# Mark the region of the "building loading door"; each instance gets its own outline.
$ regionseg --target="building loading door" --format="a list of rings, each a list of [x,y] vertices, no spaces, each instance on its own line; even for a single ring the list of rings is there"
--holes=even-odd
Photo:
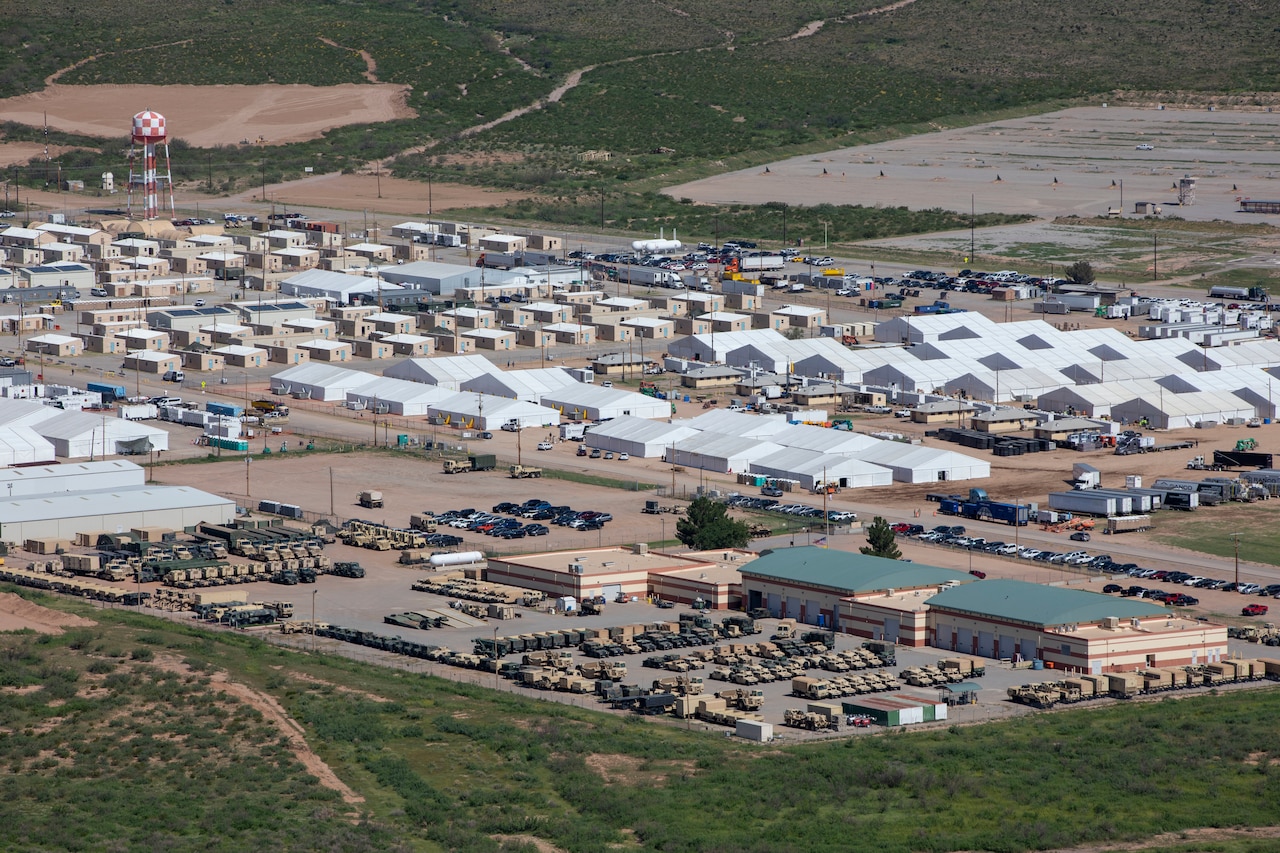
[[[953,650],[957,649],[955,630],[952,625],[940,623],[936,627],[934,637],[934,647]]]
[[[961,627],[956,629],[956,638],[955,649],[967,653],[974,653],[973,638],[973,629]]]
[[[999,653],[997,657],[1002,660],[1010,660],[1013,658],[1015,645],[1014,638],[1002,635],[999,638],[999,645],[998,649]]]
[[[769,593],[767,597],[767,608],[772,616],[777,617],[780,612],[781,604],[780,595],[776,593]]]
[[[806,600],[805,603],[802,621],[808,624],[818,624],[821,613],[821,608],[819,602],[812,600]]]
[[[606,600],[612,602],[622,593],[622,584],[607,584],[602,586],[602,594]]]
[[[978,631],[977,655],[984,657],[995,657],[994,637],[992,632]]]
[[[888,642],[892,642],[896,643],[898,641],[900,625],[899,619],[895,617],[886,617],[884,624],[884,630],[883,639]]]

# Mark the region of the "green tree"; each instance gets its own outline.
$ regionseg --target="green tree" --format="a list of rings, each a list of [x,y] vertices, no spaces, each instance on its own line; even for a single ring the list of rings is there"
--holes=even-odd
[[[876,515],[867,531],[868,545],[859,549],[861,554],[898,560],[902,554],[896,545],[896,535],[891,529],[889,523],[882,517]]]
[[[751,539],[749,528],[746,523],[728,517],[726,505],[701,495],[690,504],[685,516],[678,521],[676,531],[677,538],[685,545],[696,550],[710,550],[729,547],[738,548],[746,546]]]
[[[1085,261],[1078,261],[1065,268],[1064,273],[1071,282],[1078,284],[1091,284],[1097,279],[1091,264]]]

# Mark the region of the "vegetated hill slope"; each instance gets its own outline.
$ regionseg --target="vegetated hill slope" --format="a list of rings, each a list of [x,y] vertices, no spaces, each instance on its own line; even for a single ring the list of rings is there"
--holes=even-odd
[[[679,851],[874,851],[1025,850],[1127,841],[1198,827],[1269,827],[1275,819],[1280,776],[1269,769],[1280,750],[1280,692],[1268,687],[1028,716],[1006,722],[765,748],[652,721],[578,707],[346,660],[333,654],[303,655],[269,645],[251,632],[217,631],[24,590],[23,594],[49,606],[93,616],[98,625],[51,636],[0,633],[0,791],[6,851],[192,850],[243,851],[481,851],[523,853],[531,847],[497,840],[501,835],[533,836],[572,853],[613,849]],[[1249,845],[1213,849],[1271,850],[1256,839]]]
[[[626,4],[589,0],[508,3],[497,0],[316,0],[304,4],[282,0],[64,0],[55,16],[42,6],[0,0],[0,95],[36,90],[57,70],[63,83],[362,83],[367,69],[357,50],[369,51],[379,81],[409,85],[417,119],[390,123],[371,135],[363,128],[343,128],[298,153],[323,149],[326,167],[344,168],[427,143],[433,155],[462,148],[570,151],[599,147],[625,156],[664,149],[661,162],[593,164],[590,180],[638,177],[678,163],[814,142],[835,144],[849,132],[924,122],[1118,90],[1239,92],[1280,90],[1280,64],[1272,49],[1280,18],[1280,5],[1262,0],[1165,0],[1159,4],[1085,0],[916,0],[902,5],[866,0],[733,3],[728,0]],[[455,134],[545,97],[572,71],[592,67],[560,101],[463,140]]]

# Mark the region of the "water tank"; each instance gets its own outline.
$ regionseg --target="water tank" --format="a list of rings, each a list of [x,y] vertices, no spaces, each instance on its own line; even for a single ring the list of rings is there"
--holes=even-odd
[[[429,564],[434,567],[440,567],[469,564],[485,561],[484,553],[477,551],[462,552],[431,555],[429,559]]]

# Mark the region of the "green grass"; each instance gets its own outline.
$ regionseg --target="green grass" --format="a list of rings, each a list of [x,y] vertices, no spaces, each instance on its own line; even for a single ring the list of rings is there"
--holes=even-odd
[[[646,491],[656,489],[656,484],[631,480],[627,480],[582,472],[551,468],[543,468],[543,479],[561,480],[629,491]]]
[[[1175,526],[1160,525],[1153,536],[1157,541],[1193,551],[1231,559],[1235,556],[1237,533],[1239,541],[1239,558],[1244,561],[1280,566],[1280,532],[1275,525],[1275,507],[1268,502],[1251,504],[1220,506],[1178,519]]]
[[[0,754],[7,849],[20,851],[125,849],[314,850],[501,850],[492,834],[532,834],[574,853],[610,848],[675,851],[1022,850],[1129,841],[1195,827],[1271,826],[1280,785],[1269,758],[1280,751],[1280,691],[1272,688],[1035,715],[987,725],[762,749],[681,728],[358,663],[334,655],[299,656],[243,634],[208,633],[196,627],[29,593],[36,600],[93,616],[100,624],[56,637],[0,634],[0,685],[38,685],[34,692],[0,694]],[[264,719],[218,689],[210,674],[217,671],[271,695],[304,726],[309,744],[366,800],[361,821],[348,822],[342,802],[306,775]],[[195,671],[177,675],[134,657],[138,649],[189,664]],[[620,770],[619,780],[606,782],[593,767],[600,761]],[[1261,849],[1232,841],[1224,850]]]

